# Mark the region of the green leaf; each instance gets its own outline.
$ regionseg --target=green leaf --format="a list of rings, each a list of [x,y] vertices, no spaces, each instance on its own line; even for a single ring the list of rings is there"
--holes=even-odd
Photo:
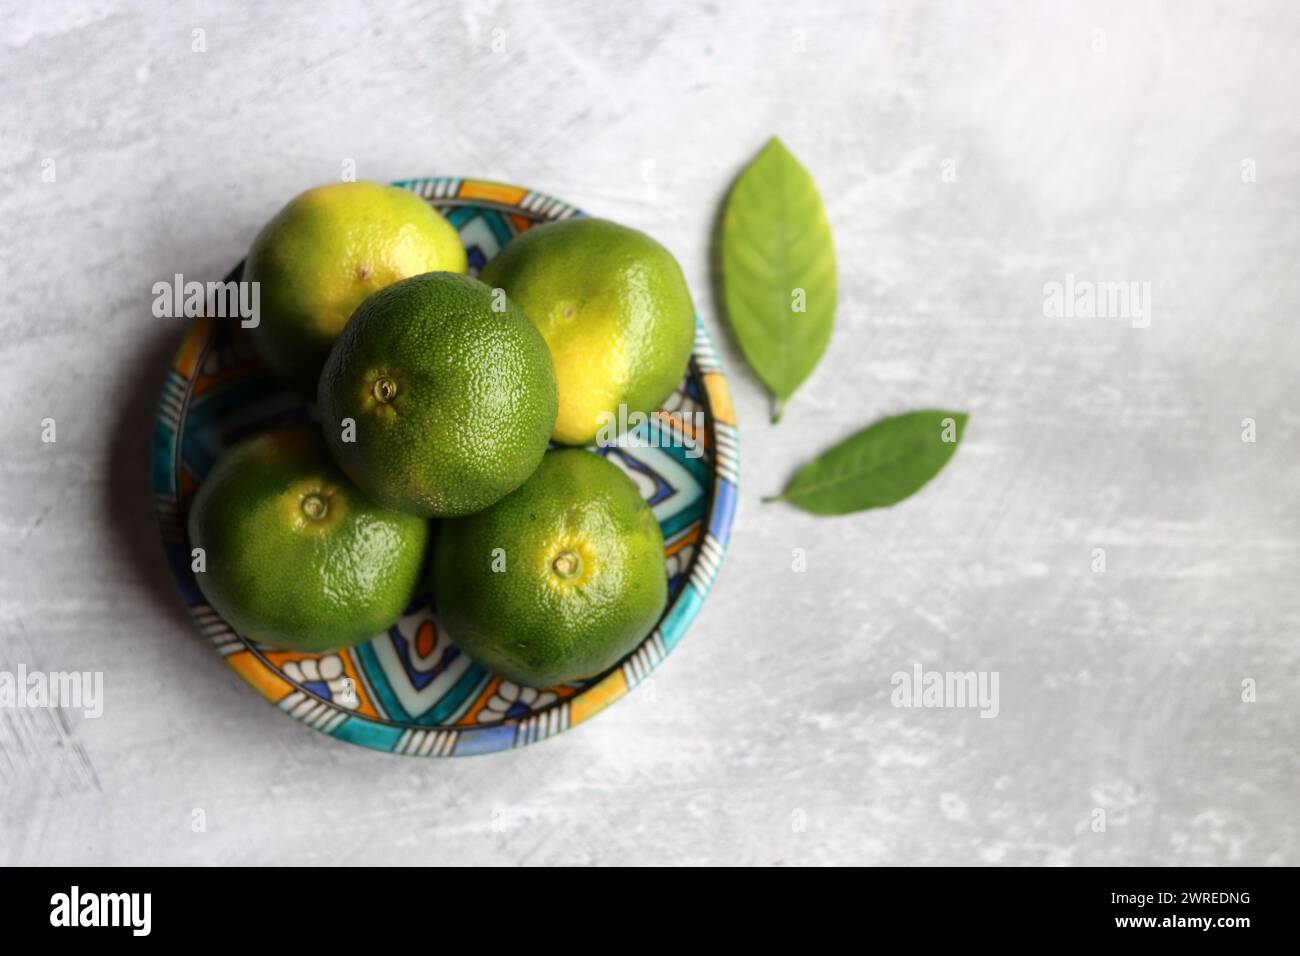
[[[836,266],[830,226],[817,188],[808,172],[777,138],[773,138],[741,173],[727,199],[722,222],[721,251],[723,298],[729,321],[748,363],[778,399],[773,421],[779,420],[781,405],[790,398],[819,362],[830,340],[837,294]]]
[[[784,500],[817,515],[837,515],[892,505],[911,496],[935,476],[951,458],[964,431],[967,414],[937,410],[914,411],[877,422],[840,443],[802,468],[782,495],[767,500]]]

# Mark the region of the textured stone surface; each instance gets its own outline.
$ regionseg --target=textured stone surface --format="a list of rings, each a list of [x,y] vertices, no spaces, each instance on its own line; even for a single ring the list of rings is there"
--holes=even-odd
[[[114,3],[5,4],[0,20],[0,568],[0,668],[103,671],[104,715],[0,709],[0,862],[811,863],[1298,863],[1300,428],[1292,394],[1300,342],[1300,12],[1287,3],[1065,4],[660,3],[385,4],[378,14],[353,4],[163,5]],[[743,491],[731,552],[695,629],[644,688],[577,731],[515,753],[456,761],[405,760],[344,746],[275,713],[225,668],[189,625],[162,564],[149,509],[146,457],[153,404],[179,325],[150,316],[151,284],[174,275],[218,279],[285,199],[354,163],[361,178],[461,173],[525,183],[655,234],[679,256],[710,328],[724,331],[708,293],[709,230],[729,178],[775,132],[818,177],[836,231],[842,299],[830,353],[774,428],[761,389],[724,338],[742,429]],[[949,468],[919,496],[894,509],[829,520],[762,503],[804,459],[881,415],[929,405],[970,410],[968,437]],[[999,672],[999,715],[891,707],[891,676],[916,662],[930,670]],[[1043,285],[1066,278],[1150,283],[1151,320],[1045,318]],[[39,441],[45,417],[57,420],[57,443]],[[1242,442],[1242,419],[1256,420],[1257,442]]]

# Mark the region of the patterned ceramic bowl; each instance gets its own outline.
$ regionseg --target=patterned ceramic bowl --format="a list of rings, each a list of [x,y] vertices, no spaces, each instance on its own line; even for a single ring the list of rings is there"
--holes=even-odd
[[[521,687],[494,675],[461,654],[438,623],[427,592],[421,592],[396,625],[361,646],[320,656],[271,648],[239,635],[206,603],[194,580],[184,519],[187,504],[223,448],[262,430],[308,418],[308,408],[259,366],[237,321],[197,319],[172,363],[157,412],[152,457],[152,481],[156,512],[168,560],[193,618],[231,667],[285,713],[337,738],[380,750],[416,756],[468,756],[518,747],[555,735],[586,720],[640,683],[680,640],[706,597],[723,556],[735,508],[738,470],[735,418],[728,387],[707,334],[698,320],[693,359],[679,388],[652,419],[627,433],[617,445],[598,450],[634,479],[661,524],[665,541],[670,599],[655,631],[611,670],[592,680],[544,689]],[[431,178],[397,183],[425,198],[459,230],[474,274],[512,237],[536,223],[583,215],[569,204],[520,187],[467,179]]]

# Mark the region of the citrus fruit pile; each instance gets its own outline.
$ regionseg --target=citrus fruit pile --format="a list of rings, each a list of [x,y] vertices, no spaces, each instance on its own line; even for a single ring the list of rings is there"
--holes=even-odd
[[[672,393],[690,360],[695,313],[681,269],[666,248],[641,232],[603,220],[577,218],[533,227],[509,242],[478,279],[468,276],[466,253],[455,229],[413,192],[375,183],[342,183],[311,189],[292,200],[258,233],[245,263],[242,280],[259,283],[261,309],[252,339],[266,368],[315,405],[319,423],[264,432],[227,450],[201,484],[187,516],[199,587],[212,606],[244,635],[274,646],[317,653],[358,644],[389,628],[406,609],[427,574],[442,625],[463,652],[513,682],[539,688],[592,677],[611,667],[650,633],[668,600],[660,526],[630,477],[586,446],[634,413],[651,414]]]

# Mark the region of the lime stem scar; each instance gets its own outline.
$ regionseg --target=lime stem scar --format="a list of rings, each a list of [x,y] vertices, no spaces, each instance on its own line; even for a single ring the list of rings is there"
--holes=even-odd
[[[552,563],[552,568],[559,577],[569,579],[576,575],[580,567],[580,558],[574,551],[566,550],[555,557]]]
[[[318,494],[313,493],[304,497],[301,503],[301,509],[305,515],[309,518],[317,520],[323,519],[328,514],[328,506],[324,498]]]
[[[380,377],[374,382],[373,389],[373,394],[376,400],[381,403],[390,403],[397,393],[397,386],[392,380],[386,377]]]

